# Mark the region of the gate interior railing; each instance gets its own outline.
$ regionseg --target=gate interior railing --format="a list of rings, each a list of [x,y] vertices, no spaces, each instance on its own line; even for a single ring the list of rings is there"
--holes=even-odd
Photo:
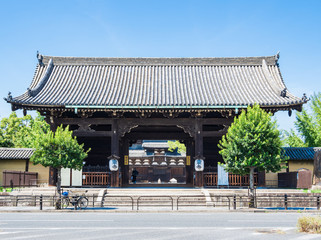
[[[228,180],[229,178],[229,186],[249,186],[250,181],[249,180],[249,175],[242,176],[237,174],[233,174],[229,173]],[[203,174],[204,182],[205,186],[217,186],[218,184],[218,176],[216,172],[204,172]],[[257,186],[258,182],[258,176],[256,172],[254,175],[254,185]]]
[[[82,184],[84,185],[91,186],[105,186],[110,185],[111,181],[111,173],[109,172],[83,172],[83,180]]]

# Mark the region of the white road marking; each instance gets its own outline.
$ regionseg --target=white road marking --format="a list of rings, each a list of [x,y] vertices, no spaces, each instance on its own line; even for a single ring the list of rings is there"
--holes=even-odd
[[[66,219],[60,220],[36,220],[30,219],[22,220],[16,219],[18,220],[0,220],[1,221],[6,222],[26,222],[35,221],[39,222],[37,221],[46,222],[114,222],[114,220],[84,220],[86,219],[82,220],[73,219],[67,220]],[[0,223],[1,225],[1,222]]]
[[[0,235],[11,234],[18,233],[16,232],[0,232]]]
[[[52,233],[39,233],[35,235],[27,235],[32,233],[34,232],[24,232],[24,236],[10,237],[10,240],[27,239],[34,239],[38,238],[45,239],[50,239],[50,236],[54,236],[57,237],[59,235],[64,235],[67,233],[63,232],[57,233],[56,231]],[[94,230],[89,231],[87,230],[83,231],[79,230],[76,232],[79,233],[86,232],[86,233],[90,232],[94,232]]]
[[[271,219],[272,220],[268,220],[262,219],[263,220],[251,219],[248,220],[244,219],[246,220],[242,219],[230,219],[232,220],[227,220],[227,222],[273,222],[274,224],[275,220]],[[278,222],[289,222],[289,220],[278,220]],[[296,222],[295,220],[294,222]]]
[[[228,230],[251,230],[256,229],[254,230],[261,229],[285,230],[289,230],[296,229],[294,226],[293,228],[287,227],[234,227],[36,227],[27,227],[23,228],[15,227],[6,227],[0,229],[7,230],[11,230],[9,229],[16,230],[79,230],[77,229],[86,230],[217,230],[215,229],[223,230],[221,229]]]

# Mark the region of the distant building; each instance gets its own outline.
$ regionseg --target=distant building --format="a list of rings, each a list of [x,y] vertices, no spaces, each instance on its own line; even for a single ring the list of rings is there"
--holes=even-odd
[[[186,153],[179,154],[177,150],[172,152],[168,150],[169,148],[168,142],[160,140],[158,141],[150,141],[146,140],[134,145],[129,148],[129,157],[130,175],[134,167],[139,173],[137,177],[137,183],[155,184],[159,182],[166,183],[171,183],[170,180],[174,183],[182,184],[186,184],[186,172],[185,168],[186,160]]]
[[[41,165],[34,165],[30,160],[34,150],[30,148],[4,148],[0,147],[0,186],[4,186],[8,187],[12,186],[16,187],[21,186],[29,186],[48,185],[49,181],[49,168],[44,167]]]
[[[313,174],[314,168],[314,159],[315,153],[321,150],[321,147],[286,147],[284,148],[285,152],[285,157],[286,155],[289,159],[287,161],[286,168],[281,171],[282,172],[293,173],[305,170],[309,171],[311,174],[311,183],[312,181]],[[271,187],[277,187],[280,185],[278,177],[278,173],[266,173],[266,186]],[[289,186],[294,184],[287,183],[286,185]],[[283,184],[282,182],[281,185]]]

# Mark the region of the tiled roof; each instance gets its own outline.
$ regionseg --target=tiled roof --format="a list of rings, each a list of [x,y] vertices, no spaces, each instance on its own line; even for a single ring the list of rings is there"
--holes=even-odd
[[[145,150],[129,150],[129,157],[141,157],[146,156]]]
[[[28,148],[2,148],[1,146],[0,151],[0,159],[30,159],[34,151],[34,149]]]
[[[143,142],[142,147],[145,148],[161,148],[168,149],[169,147],[168,143],[166,142],[168,141],[163,142],[159,142],[155,141],[156,142]]]
[[[314,155],[316,152],[321,150],[321,147],[286,147],[284,148],[285,152],[285,155],[289,157],[291,161],[292,160],[312,160],[314,159]]]
[[[139,157],[153,158],[155,156],[160,156],[158,155],[151,154],[149,155],[143,150],[129,150],[129,158],[136,158],[134,157],[141,158]],[[186,153],[180,153],[182,154],[174,153],[172,154],[169,152],[161,156],[172,158],[177,158],[186,157]]]
[[[287,106],[302,105],[306,100],[296,97],[287,90],[285,95],[280,93],[287,88],[283,82],[277,62],[277,56],[263,57],[223,58],[92,58],[58,57],[43,56],[43,64],[38,64],[30,89],[22,95],[11,99],[6,99],[11,103],[30,106],[71,107],[79,106],[101,108],[164,108],[168,107],[185,108],[201,108],[240,107],[258,103],[263,106]]]

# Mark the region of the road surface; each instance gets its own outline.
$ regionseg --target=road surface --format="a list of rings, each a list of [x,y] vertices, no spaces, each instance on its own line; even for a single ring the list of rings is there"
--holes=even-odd
[[[43,239],[47,240],[52,239],[84,239],[88,240],[101,239],[114,239],[130,240],[151,239],[155,240],[194,239],[200,239],[204,240],[211,239],[261,239],[300,239],[304,240],[311,239],[321,239],[321,235],[298,233],[296,230],[297,219],[301,216],[308,215],[303,213],[254,213],[232,212],[208,213],[184,213],[180,212],[146,213],[140,213],[134,212],[130,213],[86,212],[64,212],[54,213],[48,212],[26,213],[0,213],[0,239]]]

